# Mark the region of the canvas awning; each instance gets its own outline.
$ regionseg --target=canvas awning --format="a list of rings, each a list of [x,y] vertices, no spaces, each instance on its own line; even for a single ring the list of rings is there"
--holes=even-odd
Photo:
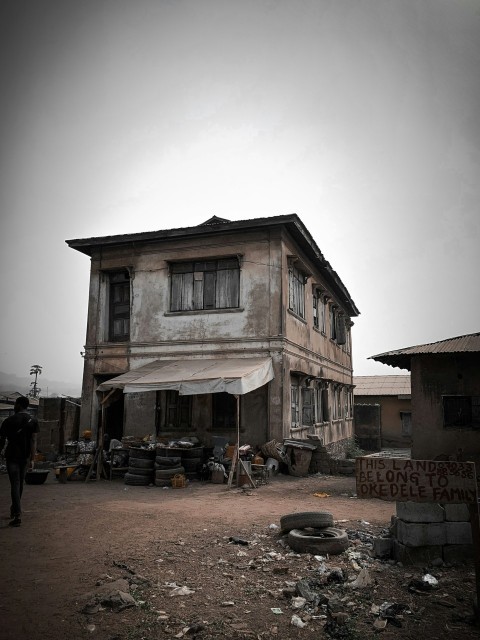
[[[236,395],[242,395],[262,386],[274,378],[272,362],[270,357],[256,358],[235,358],[155,361],[104,382],[97,387],[98,392],[117,388],[122,389],[126,393],[166,390],[177,390],[180,395],[191,395],[224,392]]]

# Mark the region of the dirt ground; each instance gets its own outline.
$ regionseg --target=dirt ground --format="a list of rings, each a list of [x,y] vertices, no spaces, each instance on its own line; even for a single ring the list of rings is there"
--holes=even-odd
[[[438,580],[438,588],[428,592],[410,592],[410,581],[422,578],[422,567],[403,566],[370,557],[371,537],[387,528],[395,508],[394,503],[356,499],[354,478],[318,476],[303,478],[279,476],[255,490],[229,489],[224,485],[193,481],[186,489],[126,486],[122,479],[59,483],[51,472],[44,486],[25,486],[22,527],[8,527],[9,487],[7,475],[0,475],[1,521],[0,637],[4,640],[70,639],[133,640],[167,638],[227,639],[372,638],[479,638],[478,629],[470,624],[475,583],[473,565],[427,567]],[[278,528],[280,516],[296,511],[331,511],[338,526],[348,530],[351,546],[347,552],[321,560],[309,554],[295,554],[286,546]],[[321,591],[329,605],[294,607],[302,602],[290,597],[300,579],[318,577]],[[399,606],[381,632],[373,624],[382,624],[377,611],[385,601]],[[355,589],[349,583],[366,567],[373,584]],[[100,603],[107,592],[115,591],[118,599]],[[230,542],[230,536],[249,542],[247,546]],[[295,614],[305,626],[301,628],[292,624]],[[122,608],[130,597],[135,606]]]

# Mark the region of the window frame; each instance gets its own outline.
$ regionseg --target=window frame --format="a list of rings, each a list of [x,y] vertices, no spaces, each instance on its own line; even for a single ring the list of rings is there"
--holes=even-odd
[[[325,335],[326,331],[326,306],[328,297],[324,291],[318,287],[314,287],[312,292],[313,304],[313,325],[315,329]]]
[[[200,258],[187,261],[170,261],[169,266],[169,313],[180,313],[231,310],[240,308],[240,282],[241,266],[239,256],[225,256],[214,258]]]
[[[157,391],[156,396],[156,415],[158,416],[156,433],[160,435],[163,431],[167,432],[176,431],[184,431],[191,428],[193,404],[192,395],[181,395],[175,390],[168,389],[163,391]],[[169,419],[173,413],[173,420]]]
[[[128,269],[118,269],[107,272],[108,280],[108,342],[130,342],[131,297],[131,277]],[[119,331],[115,326],[120,322],[123,329]],[[116,299],[118,294],[122,299]],[[126,300],[124,297],[127,292]]]
[[[308,279],[308,275],[294,264],[290,264],[288,270],[288,307],[289,311],[303,320],[305,320],[305,286]]]
[[[442,396],[443,428],[448,430],[453,429],[480,429],[480,396],[475,396],[463,394],[450,394]],[[466,410],[466,417],[460,420],[456,420],[452,417],[455,410],[455,404],[460,410]],[[459,406],[463,401],[463,407]]]

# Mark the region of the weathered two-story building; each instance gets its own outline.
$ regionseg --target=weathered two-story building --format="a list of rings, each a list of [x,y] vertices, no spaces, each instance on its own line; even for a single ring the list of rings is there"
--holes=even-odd
[[[324,257],[300,218],[294,214],[233,222],[214,217],[199,226],[104,237],[69,240],[67,245],[91,257],[91,271],[80,428],[98,428],[102,405],[107,431],[111,437],[153,434],[167,438],[196,436],[208,446],[216,434],[236,441],[236,423],[239,415],[241,441],[257,446],[271,439],[318,437],[325,445],[352,437],[353,407],[351,319],[359,313],[343,282]]]

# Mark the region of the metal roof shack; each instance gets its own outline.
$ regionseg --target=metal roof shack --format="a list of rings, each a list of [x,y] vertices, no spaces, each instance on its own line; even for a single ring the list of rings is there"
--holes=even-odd
[[[411,360],[412,356],[425,355],[430,355],[439,356],[456,354],[475,353],[480,352],[480,333],[473,333],[444,340],[387,352],[370,357],[370,359],[395,367],[403,369],[411,370]]]
[[[410,397],[411,393],[411,386],[410,375],[389,375],[383,376],[377,375],[375,376],[353,376],[353,382],[355,386],[354,393],[355,396],[383,396]]]

